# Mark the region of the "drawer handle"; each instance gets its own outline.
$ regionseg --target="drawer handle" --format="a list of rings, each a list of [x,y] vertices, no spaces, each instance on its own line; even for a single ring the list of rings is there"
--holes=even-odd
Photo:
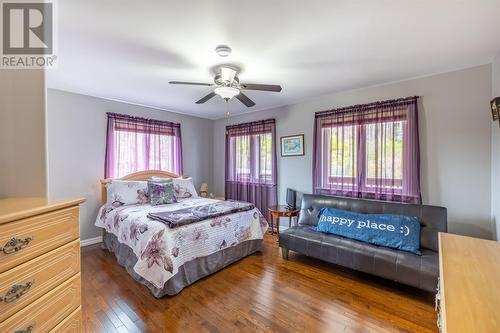
[[[26,237],[25,239],[13,238],[9,241],[2,247],[0,247],[0,251],[3,251],[4,254],[10,254],[15,253],[27,247],[29,244],[33,239],[33,237]]]
[[[24,329],[17,330],[13,333],[28,333],[32,332],[35,326],[35,324],[32,324],[30,325]]]
[[[30,289],[34,282],[34,280],[28,282],[24,285],[21,285],[17,284],[12,286],[10,290],[4,295],[6,296],[0,296],[0,302],[10,303],[15,301],[21,297],[23,295]]]

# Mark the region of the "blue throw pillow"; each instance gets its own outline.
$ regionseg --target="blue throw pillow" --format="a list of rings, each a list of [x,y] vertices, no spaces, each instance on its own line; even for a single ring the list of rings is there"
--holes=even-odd
[[[420,223],[418,218],[409,216],[384,214],[366,214],[331,208],[322,208],[318,214],[319,220],[316,231],[333,234],[378,245],[397,249],[421,255],[420,248]]]

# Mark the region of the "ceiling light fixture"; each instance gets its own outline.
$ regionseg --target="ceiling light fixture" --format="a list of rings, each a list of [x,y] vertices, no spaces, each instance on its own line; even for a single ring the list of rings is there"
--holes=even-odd
[[[231,51],[232,51],[230,47],[226,45],[218,45],[215,50],[217,54],[221,57],[226,57],[230,55]]]
[[[223,87],[218,87],[214,89],[214,92],[221,97],[227,101],[240,93],[240,91],[238,88],[227,86],[221,86]]]

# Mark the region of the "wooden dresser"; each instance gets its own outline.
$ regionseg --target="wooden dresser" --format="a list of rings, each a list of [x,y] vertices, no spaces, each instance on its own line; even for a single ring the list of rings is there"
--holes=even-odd
[[[439,233],[440,279],[438,298],[440,329],[444,332],[500,332],[500,290],[497,286],[500,282],[500,243],[486,240],[444,233]]]
[[[79,206],[85,199],[58,201],[49,201],[44,198],[0,198],[0,332],[5,333],[82,332],[81,306],[79,215]]]

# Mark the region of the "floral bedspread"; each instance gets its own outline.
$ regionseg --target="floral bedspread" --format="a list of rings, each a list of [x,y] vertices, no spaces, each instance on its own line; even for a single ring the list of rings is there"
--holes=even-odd
[[[147,217],[148,213],[155,213],[163,211],[171,211],[204,205],[215,202],[217,200],[202,198],[195,198],[191,199],[183,199],[174,204],[155,206],[143,204],[120,206],[106,205],[101,208],[94,224],[117,236],[119,242],[130,247],[138,259],[134,271],[157,287],[162,288],[167,281],[178,272],[178,268],[187,262],[199,257],[204,257],[227,247],[231,247],[248,240],[262,239],[268,225],[265,219],[256,208],[248,211],[231,214],[178,227],[173,229],[169,228],[163,223]]]

